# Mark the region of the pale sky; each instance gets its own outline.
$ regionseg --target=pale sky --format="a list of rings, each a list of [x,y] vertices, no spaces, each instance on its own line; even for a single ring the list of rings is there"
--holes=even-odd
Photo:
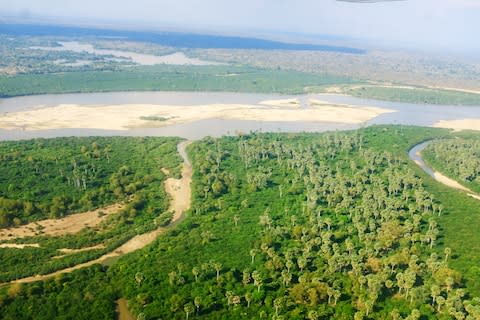
[[[243,0],[239,1],[217,0],[137,0],[133,1],[109,0],[0,0],[0,15],[19,14],[33,18],[48,16],[68,18],[137,22],[156,28],[167,25],[175,25],[194,30],[197,28],[223,31],[227,28],[238,31],[265,30],[275,31],[302,32],[312,34],[330,34],[396,43],[434,49],[450,49],[480,51],[480,0],[414,0],[368,3],[341,2],[334,0]]]

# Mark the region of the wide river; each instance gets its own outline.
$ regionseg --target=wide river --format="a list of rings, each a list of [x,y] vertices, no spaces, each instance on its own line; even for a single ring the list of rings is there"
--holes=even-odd
[[[104,135],[151,136],[178,136],[193,140],[202,138],[206,136],[216,136],[236,134],[240,132],[247,133],[251,131],[274,132],[316,132],[352,129],[373,124],[402,124],[407,125],[430,126],[441,120],[452,120],[472,118],[480,118],[480,106],[445,106],[422,104],[412,104],[362,99],[343,95],[323,94],[314,94],[295,96],[268,94],[194,92],[114,92],[112,93],[94,93],[43,95],[10,98],[0,100],[0,113],[11,112],[54,106],[61,104],[102,105],[141,104],[183,105],[228,104],[254,104],[265,100],[297,98],[304,107],[309,99],[315,99],[325,101],[334,104],[346,104],[358,106],[369,106],[392,109],[397,112],[383,114],[371,120],[359,125],[346,124],[339,122],[310,122],[306,121],[284,122],[251,121],[212,119],[151,129],[133,129],[126,131],[120,131],[89,129],[64,129],[31,131],[15,130],[0,130],[0,140],[6,140],[25,139],[38,137],[77,136]]]

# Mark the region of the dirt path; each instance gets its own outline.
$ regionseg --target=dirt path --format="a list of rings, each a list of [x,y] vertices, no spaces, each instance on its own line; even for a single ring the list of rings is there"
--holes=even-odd
[[[447,177],[446,176],[430,167],[424,160],[421,154],[421,152],[433,141],[429,140],[421,143],[413,147],[409,152],[409,158],[413,161],[428,174],[437,181],[449,187],[465,192],[469,196],[478,200],[480,200],[480,196],[470,189],[462,185],[456,181]]]
[[[165,186],[166,192],[172,197],[170,204],[169,210],[174,212],[172,223],[178,220],[183,214],[190,206],[191,198],[191,189],[190,184],[192,177],[192,167],[190,162],[186,153],[186,147],[192,142],[188,141],[184,141],[178,145],[177,149],[184,162],[182,170],[182,178],[180,179],[168,178],[165,182]]]
[[[165,182],[166,192],[171,196],[170,210],[174,210],[174,214],[171,225],[180,220],[185,212],[190,207],[191,191],[190,185],[192,176],[192,167],[186,152],[186,147],[192,142],[188,141],[183,141],[178,146],[178,151],[184,162],[183,166],[181,179],[168,178]],[[57,275],[70,272],[96,264],[100,264],[111,258],[117,257],[137,250],[142,248],[153,242],[157,236],[166,230],[166,228],[158,228],[156,230],[140,235],[134,237],[113,251],[106,254],[97,259],[83,263],[45,275],[38,275],[15,280],[9,283],[26,283],[49,279]]]
[[[110,215],[116,213],[124,207],[124,204],[114,204],[109,206],[86,212],[73,214],[61,219],[48,219],[34,222],[18,227],[3,229],[0,230],[0,241],[18,239],[38,235],[60,236],[64,235],[77,233],[86,227],[94,227],[98,225]]]
[[[61,259],[69,255],[81,252],[89,251],[94,250],[104,249],[106,247],[102,244],[98,244],[98,245],[87,247],[76,249],[66,248],[58,249],[59,252],[64,253],[61,255],[55,256],[50,259]]]
[[[131,313],[128,308],[127,300],[123,298],[117,300],[117,312],[118,316],[117,319],[120,320],[134,320],[136,319]]]
[[[40,246],[38,243],[30,244],[23,244],[7,243],[3,243],[5,244],[0,244],[0,248],[13,248],[17,249],[32,248],[30,247],[36,248],[40,248]]]

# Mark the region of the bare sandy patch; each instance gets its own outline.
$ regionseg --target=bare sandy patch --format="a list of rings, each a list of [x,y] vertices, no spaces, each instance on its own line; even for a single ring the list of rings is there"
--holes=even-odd
[[[192,168],[189,162],[184,162],[182,170],[182,175],[181,179],[168,178],[165,182],[165,190],[171,197],[170,205],[168,210],[174,212],[174,216],[172,222],[176,221],[182,216],[185,211],[189,209],[191,200],[191,189],[190,184],[192,177]],[[188,143],[182,143],[179,147],[179,151],[183,157],[181,149],[183,149],[183,153]]]
[[[480,119],[477,119],[473,118],[471,119],[449,120],[441,120],[437,122],[432,127],[445,128],[457,130],[480,130]]]
[[[57,250],[65,254],[61,255],[60,255],[52,257],[52,259],[60,259],[65,257],[69,255],[81,252],[89,251],[94,250],[104,249],[106,247],[102,244],[99,244],[99,245],[87,247],[77,249],[63,248]]]
[[[445,87],[438,87],[432,86],[428,88],[435,89],[443,90],[454,91],[466,93],[479,94],[480,96],[480,90],[465,89],[461,88]]]
[[[468,197],[469,196],[475,199],[480,200],[480,196],[475,194],[468,193]]]
[[[340,94],[344,93],[344,89],[342,87],[336,86],[331,86],[333,87],[329,87],[325,88],[325,92],[327,93]]]
[[[127,300],[123,298],[116,300],[117,304],[117,309],[116,309],[118,316],[117,320],[133,320],[137,319],[131,313],[128,308]]]
[[[360,88],[363,87],[374,87],[387,88],[400,89],[417,90],[421,90],[422,88],[411,86],[402,85],[386,84],[382,84],[380,85],[376,85],[360,86]]]
[[[269,100],[265,100],[260,102],[259,104],[262,105],[277,107],[300,107],[300,102],[298,99],[294,98],[293,99],[289,99]]]
[[[31,244],[24,244],[6,243],[2,243],[4,244],[0,244],[0,248],[9,248],[22,249],[31,247],[35,248],[39,248],[41,246],[37,243]]]
[[[87,247],[77,249],[65,248],[58,249],[58,251],[59,251],[66,254],[71,254],[86,251],[101,249],[105,248],[106,247],[102,244],[98,244],[98,245]]]
[[[289,121],[330,122],[352,124],[358,124],[372,119],[384,113],[396,112],[394,110],[375,107],[325,104],[321,106],[311,106],[307,108],[277,107],[257,105],[233,104],[216,104],[193,106],[149,105],[98,105],[94,106],[72,105],[63,104],[58,106],[10,113],[0,115],[0,128],[14,130],[41,130],[71,128],[102,129],[111,130],[126,130],[137,127],[148,127],[152,128],[209,119],[246,120],[257,121]],[[147,121],[140,119],[144,117],[161,117],[167,119],[164,121]]]
[[[124,204],[114,204],[109,206],[90,211],[70,215],[60,219],[48,219],[30,223],[19,227],[0,229],[0,240],[9,240],[16,239],[38,235],[39,234],[53,236],[60,236],[68,234],[75,234],[87,227],[94,227],[98,225],[110,215],[115,213],[124,208]]]
[[[456,181],[447,177],[439,172],[438,171],[434,171],[434,177],[437,181],[442,183],[443,184],[453,188],[467,192],[471,193],[473,192],[469,189],[465,187]]]

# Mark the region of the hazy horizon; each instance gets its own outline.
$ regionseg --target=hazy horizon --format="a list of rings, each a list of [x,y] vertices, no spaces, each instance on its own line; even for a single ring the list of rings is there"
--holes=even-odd
[[[260,1],[248,0],[233,3],[217,0],[194,0],[181,2],[170,0],[157,1],[151,0],[138,0],[134,2],[120,3],[110,0],[101,1],[85,0],[81,2],[69,0],[47,0],[40,2],[29,0],[18,0],[13,3],[0,3],[0,15],[4,17],[9,16],[32,20],[50,17],[53,22],[74,24],[88,22],[134,25],[147,29],[172,28],[226,32],[230,30],[240,33],[248,33],[265,31],[279,33],[321,35],[332,35],[350,39],[364,40],[379,45],[392,45],[400,47],[459,52],[480,52],[480,44],[477,40],[476,32],[480,29],[480,1],[470,0],[372,1],[365,3],[353,0],[341,1],[329,0],[321,1],[307,0],[294,2],[287,0],[264,0]]]

